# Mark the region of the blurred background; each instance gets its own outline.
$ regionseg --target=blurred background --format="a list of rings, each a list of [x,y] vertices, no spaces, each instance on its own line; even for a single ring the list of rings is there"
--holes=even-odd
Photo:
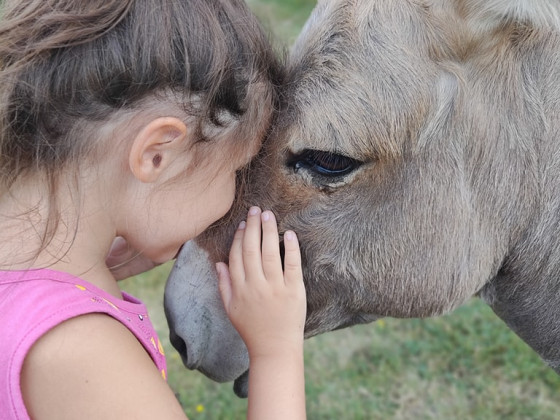
[[[474,299],[451,314],[439,318],[418,320],[383,319],[372,324],[353,327],[312,338],[305,345],[307,409],[309,419],[516,419],[560,420],[560,377],[551,370],[480,301]],[[216,384],[199,373],[185,370],[179,356],[169,344],[168,331],[163,310],[163,289],[172,264],[166,264],[150,272],[124,281],[121,287],[145,301],[166,350],[170,383],[190,419],[245,419],[247,402],[234,396],[231,383]],[[275,38],[279,48],[290,47],[316,3],[310,0],[248,0],[249,4]]]

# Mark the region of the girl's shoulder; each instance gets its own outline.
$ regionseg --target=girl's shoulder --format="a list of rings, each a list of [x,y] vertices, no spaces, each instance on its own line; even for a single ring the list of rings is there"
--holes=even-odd
[[[185,415],[175,397],[148,354],[131,331],[119,321],[104,314],[88,314],[65,321],[42,336],[33,346],[25,360],[21,375],[21,387],[25,401],[32,418],[92,418],[117,419],[124,418],[151,419],[155,418],[184,419]]]
[[[4,367],[0,373],[0,404],[18,418],[26,418],[26,406],[34,418],[61,418],[64,410],[77,410],[81,414],[72,417],[87,419],[88,410],[93,410],[91,417],[99,417],[99,413],[109,412],[102,417],[111,419],[110,410],[115,418],[129,418],[122,412],[135,413],[132,417],[143,418],[141,413],[136,415],[135,410],[149,413],[159,409],[177,411],[178,415],[169,414],[169,418],[184,418],[175,398],[162,377],[165,366],[165,358],[143,304],[129,295],[122,299],[111,296],[85,281],[65,273],[48,270],[32,270],[19,272],[0,271],[0,311],[8,322],[0,323],[0,365]],[[145,394],[152,394],[158,398],[139,398]],[[166,403],[163,407],[159,407],[160,402]]]
[[[18,352],[12,357],[14,369],[19,369],[28,350],[46,332],[69,319],[90,313],[104,313],[119,321],[131,331],[145,348],[164,377],[166,373],[165,359],[162,347],[148,316],[147,309],[141,301],[125,293],[122,299],[116,297],[80,278],[64,272],[44,269],[40,270],[16,271],[0,271],[0,311],[6,319],[11,321],[0,325],[0,334],[7,339],[0,343],[0,362],[14,352]]]

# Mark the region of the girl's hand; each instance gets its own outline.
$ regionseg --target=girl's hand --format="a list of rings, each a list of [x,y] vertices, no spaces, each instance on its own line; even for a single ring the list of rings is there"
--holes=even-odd
[[[225,263],[218,263],[219,287],[227,314],[247,346],[250,358],[274,356],[287,350],[303,351],[303,335],[306,312],[306,304],[299,247],[295,232],[287,231],[284,235],[285,256],[283,272],[279,246],[279,237],[275,218],[273,213],[269,211],[261,212],[260,208],[254,207],[249,210],[247,222],[242,222],[235,234],[230,252],[229,269]]]

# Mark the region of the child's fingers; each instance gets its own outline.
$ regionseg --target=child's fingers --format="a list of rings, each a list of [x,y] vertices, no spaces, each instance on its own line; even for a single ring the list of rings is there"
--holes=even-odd
[[[251,207],[248,214],[247,220],[247,224],[242,244],[242,249],[243,261],[245,272],[245,278],[247,281],[260,279],[263,277],[261,253],[261,210],[257,207]]]
[[[285,250],[284,263],[284,279],[287,285],[302,281],[303,275],[301,265],[301,257],[298,239],[294,231],[286,231],[284,234],[284,246]]]
[[[230,249],[229,258],[229,273],[231,278],[233,278],[233,281],[240,282],[245,280],[245,272],[242,253],[243,243],[245,232],[246,226],[246,222],[242,221],[239,226],[235,233],[232,244]]]
[[[231,301],[232,293],[231,277],[229,272],[228,267],[225,263],[221,262],[216,263],[216,268],[218,275],[218,284],[219,290],[224,306],[227,310]]]
[[[279,246],[279,238],[276,224],[276,220],[273,213],[269,211],[262,212],[262,236],[262,257],[263,271],[266,278],[268,280],[282,279],[282,269]]]

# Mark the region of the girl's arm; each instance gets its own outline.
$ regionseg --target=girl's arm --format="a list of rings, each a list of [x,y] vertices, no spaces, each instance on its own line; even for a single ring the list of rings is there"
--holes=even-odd
[[[68,320],[49,331],[37,341],[25,359],[21,375],[21,387],[26,407],[31,418],[38,420],[78,419],[83,420],[95,419],[114,420],[130,419],[145,420],[161,419],[172,420],[186,420],[185,415],[173,392],[164,380],[150,357],[131,331],[118,321],[106,314],[88,314]]]
[[[306,311],[306,305],[298,241],[294,232],[286,232],[284,236],[285,258],[283,272],[280,254],[278,233],[274,216],[270,211],[262,212],[255,207],[250,210],[246,223],[242,222],[235,235],[230,253],[229,268],[221,262],[217,265],[220,281],[220,289],[226,310],[233,324],[247,345],[250,360],[248,418],[255,419],[302,419],[306,418],[305,403],[303,353],[303,335]]]

